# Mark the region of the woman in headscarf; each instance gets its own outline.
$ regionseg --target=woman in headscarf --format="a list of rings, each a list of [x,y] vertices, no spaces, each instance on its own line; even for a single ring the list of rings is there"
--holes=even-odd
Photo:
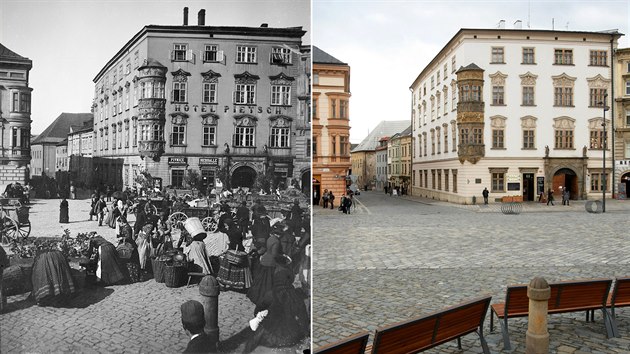
[[[117,249],[121,262],[126,268],[128,272],[129,278],[132,283],[140,280],[140,265],[138,249],[137,245],[132,236],[133,234],[131,227],[125,218],[119,216],[118,223],[118,228],[120,232],[117,237],[120,239]]]
[[[146,224],[140,231],[135,241],[138,249],[140,269],[146,272],[148,269],[149,259],[151,251],[151,236],[153,232],[153,224]]]
[[[115,246],[110,242],[99,236],[95,236],[89,240],[88,259],[94,254],[98,260],[96,274],[97,278],[101,280],[103,284],[108,285],[116,284],[126,278],[122,267],[124,267],[121,262]]]
[[[203,241],[206,237],[206,233],[202,226],[201,221],[197,218],[193,217],[187,219],[183,225],[192,238],[192,242],[184,247],[184,254],[186,254],[188,260],[193,262],[194,272],[197,272],[207,274],[214,274],[214,273],[208,259],[204,242]]]
[[[70,299],[77,289],[74,283],[68,262],[64,256],[60,251],[54,250],[42,253],[36,257],[33,264],[32,283],[33,288],[32,295],[40,306],[49,305],[55,305]]]
[[[283,254],[279,237],[283,227],[280,223],[273,226],[271,234],[267,240],[264,253],[260,258],[260,264],[254,272],[253,283],[246,296],[257,306],[261,304],[266,292],[272,288],[273,284],[273,276],[276,265],[275,258]]]
[[[219,230],[227,235],[229,240],[229,248],[226,252],[220,259],[220,268],[217,276],[217,280],[221,285],[227,289],[241,290],[250,288],[252,282],[252,278],[247,255],[244,251],[245,249],[242,243],[243,239],[243,235],[241,229],[234,223],[232,219],[226,219],[223,227]]]

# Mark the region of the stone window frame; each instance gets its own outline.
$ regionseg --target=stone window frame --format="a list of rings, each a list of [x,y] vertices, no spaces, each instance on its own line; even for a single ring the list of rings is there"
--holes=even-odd
[[[506,80],[508,76],[504,74],[499,71],[495,73],[489,75],[491,83],[492,89],[492,100],[490,106],[506,106],[506,89],[505,91],[506,84]],[[494,96],[499,94],[498,90],[500,88],[500,96]]]
[[[604,95],[608,95],[608,89],[610,86],[611,80],[607,79],[600,74],[599,74],[591,78],[586,79],[588,84],[589,92],[589,108],[603,108],[603,105],[607,104],[607,102],[604,102]]]
[[[573,118],[565,116],[553,118],[554,124],[553,123],[554,133],[554,150],[575,150],[574,140],[575,138],[575,124],[576,120]]]
[[[506,64],[505,59],[505,47],[503,46],[492,46],[491,49],[491,53],[490,64]]]
[[[521,64],[524,65],[536,65],[535,52],[535,47],[522,47],[522,60]],[[529,56],[529,53],[526,54],[525,50],[530,50],[532,51],[531,56],[531,62],[527,61],[526,60],[526,55]]]
[[[575,82],[577,79],[576,77],[572,77],[564,73],[561,74],[556,76],[552,76],[553,86],[554,88],[553,107],[575,107],[574,102],[574,90]],[[560,99],[558,99],[558,94],[561,94]]]
[[[506,175],[509,169],[508,167],[488,167],[491,183],[491,188],[490,192],[495,193],[506,193]],[[503,184],[500,186],[500,182]]]
[[[589,136],[589,150],[597,150],[601,151],[604,147],[604,142],[606,142],[606,150],[610,150],[608,144],[611,128],[610,123],[611,123],[610,119],[605,119],[605,120],[601,117],[595,117],[588,120]],[[602,125],[605,121],[606,127],[606,137],[603,136],[604,130]]]
[[[522,139],[521,150],[536,150],[536,132],[537,118],[533,116],[525,116],[520,118],[521,120],[521,125],[522,133],[521,135]],[[526,147],[525,132],[528,131],[534,131],[533,138],[532,147]]]
[[[492,133],[492,145],[491,150],[506,150],[506,134],[505,134],[507,123],[506,125],[507,117],[499,115],[495,115],[490,117],[491,129]],[[500,143],[494,139],[501,137],[500,144],[496,143]]]
[[[443,152],[446,153],[448,153],[448,123],[444,123],[442,124],[443,130],[444,148]]]

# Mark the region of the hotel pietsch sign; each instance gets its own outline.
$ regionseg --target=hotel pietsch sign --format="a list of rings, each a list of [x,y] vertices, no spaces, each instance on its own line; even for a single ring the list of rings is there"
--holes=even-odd
[[[248,113],[251,114],[261,114],[266,112],[268,114],[286,114],[290,106],[267,107],[259,106],[236,105],[232,106],[225,105],[222,109],[218,109],[218,105],[189,105],[175,104],[171,106],[175,112],[190,112],[213,113],[217,113],[217,111],[222,110],[224,114],[229,112],[237,114],[239,113],[244,114]]]

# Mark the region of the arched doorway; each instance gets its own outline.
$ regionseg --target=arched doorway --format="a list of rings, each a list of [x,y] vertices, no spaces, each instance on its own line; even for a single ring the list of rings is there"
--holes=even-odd
[[[320,200],[321,198],[322,191],[321,190],[321,185],[320,180],[321,182],[321,176],[319,175],[317,176],[313,176],[312,181],[312,204],[315,205],[319,205]]]
[[[254,184],[257,174],[255,170],[251,167],[247,166],[240,166],[233,171],[231,178],[231,187],[234,188],[242,187],[253,188]]]
[[[628,191],[630,191],[630,172],[627,172],[622,175],[620,180],[621,182],[620,187],[618,193],[623,199],[628,199]],[[621,189],[625,188],[625,190]]]
[[[579,198],[578,191],[578,179],[576,173],[572,169],[566,168],[561,168],[554,174],[553,179],[553,187],[554,197],[557,201],[562,199],[562,193],[566,187],[568,188],[570,193],[570,199],[574,200]]]
[[[311,179],[311,174],[309,169],[306,169],[301,175],[301,190],[303,194],[308,195],[309,192],[311,188],[310,189],[311,184],[309,182]]]

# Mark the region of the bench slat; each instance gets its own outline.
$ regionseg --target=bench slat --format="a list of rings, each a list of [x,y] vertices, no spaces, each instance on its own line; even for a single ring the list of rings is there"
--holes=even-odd
[[[316,354],[364,354],[368,340],[369,334],[368,332],[362,332],[337,342],[318,348],[313,352]]]

